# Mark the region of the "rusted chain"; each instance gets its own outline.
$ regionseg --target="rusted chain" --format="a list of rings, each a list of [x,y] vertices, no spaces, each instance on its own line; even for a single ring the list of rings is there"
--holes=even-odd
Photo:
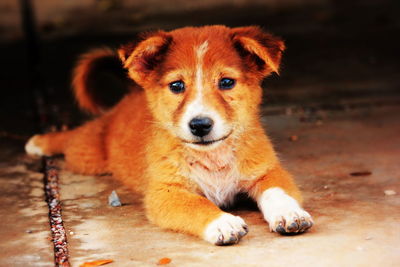
[[[68,250],[66,232],[63,223],[61,211],[61,204],[59,188],[59,177],[58,173],[59,171],[52,157],[43,157],[44,173],[44,183],[45,187],[46,199],[49,209],[49,219],[52,237],[52,241],[54,245],[55,265],[56,266],[70,267],[69,258],[69,254]]]

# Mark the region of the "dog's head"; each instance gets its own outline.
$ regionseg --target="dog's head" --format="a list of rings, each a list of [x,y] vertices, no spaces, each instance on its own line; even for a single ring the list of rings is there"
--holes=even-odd
[[[281,56],[284,49],[284,44],[280,39],[262,31],[257,27],[250,27],[230,28],[222,26],[209,26],[197,28],[184,28],[168,32],[159,31],[147,34],[139,41],[123,46],[119,51],[120,57],[131,78],[141,85],[145,90],[148,103],[156,122],[183,142],[196,149],[208,149],[216,146],[228,138],[240,135],[247,127],[251,127],[258,118],[258,106],[261,100],[260,81],[272,72],[278,72]]]

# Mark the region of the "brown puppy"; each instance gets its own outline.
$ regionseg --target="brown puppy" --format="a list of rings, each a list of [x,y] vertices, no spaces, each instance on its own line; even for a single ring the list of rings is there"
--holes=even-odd
[[[68,168],[79,173],[94,174],[109,172],[133,189],[144,194],[147,215],[150,220],[162,227],[199,236],[214,244],[220,245],[236,243],[249,231],[242,218],[222,211],[219,207],[230,205],[238,192],[245,192],[256,201],[272,231],[283,233],[302,233],[312,226],[311,216],[301,208],[301,195],[290,174],[282,168],[272,146],[259,121],[259,108],[262,92],[260,85],[261,80],[272,72],[277,72],[284,46],[281,40],[254,27],[228,28],[224,26],[209,26],[197,28],[183,28],[168,32],[159,31],[144,35],[142,39],[121,48],[118,52],[122,64],[130,76],[141,88],[132,88],[132,92],[113,108],[95,119],[74,130],[33,136],[27,144],[25,149],[29,154],[48,155],[64,153]],[[114,57],[113,52],[108,50],[99,50],[85,56],[76,67],[74,82],[76,97],[83,108],[95,113],[102,113],[88,85],[88,79],[99,61]]]

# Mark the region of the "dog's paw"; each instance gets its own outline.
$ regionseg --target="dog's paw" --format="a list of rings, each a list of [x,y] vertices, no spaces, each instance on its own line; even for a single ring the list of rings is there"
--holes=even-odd
[[[37,135],[33,135],[28,141],[25,146],[25,150],[28,155],[37,156],[43,156],[44,154],[42,148],[38,146],[36,142],[39,136]]]
[[[264,215],[264,217],[269,224],[270,230],[285,235],[297,234],[302,233],[312,227],[313,223],[311,215],[300,207],[297,201],[288,195],[280,188],[273,188],[265,191],[259,201],[259,205]]]
[[[288,210],[284,212],[278,212],[271,216],[268,220],[271,231],[277,232],[284,235],[289,234],[295,234],[302,233],[312,227],[313,221],[309,213],[304,210],[300,208],[295,208],[297,209]]]
[[[204,235],[204,239],[209,242],[216,245],[229,245],[233,244],[238,243],[240,239],[248,233],[248,226],[241,217],[237,216],[227,213],[223,213],[222,215],[210,223],[206,228]]]

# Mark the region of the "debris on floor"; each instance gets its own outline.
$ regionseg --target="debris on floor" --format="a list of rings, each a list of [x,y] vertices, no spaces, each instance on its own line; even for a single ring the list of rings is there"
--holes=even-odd
[[[368,176],[372,174],[372,172],[368,171],[360,171],[356,172],[351,172],[350,175],[353,176]]]
[[[169,264],[172,260],[169,258],[162,258],[158,261],[157,265],[165,265]]]
[[[392,196],[398,194],[393,190],[385,190],[384,193],[386,196]]]
[[[107,259],[105,260],[99,260],[88,262],[86,262],[80,265],[80,267],[92,267],[104,265],[110,263],[114,262],[112,261],[114,260]]]
[[[111,194],[109,196],[108,201],[109,205],[113,207],[117,207],[122,206],[122,205],[118,196],[115,190],[113,190]]]

